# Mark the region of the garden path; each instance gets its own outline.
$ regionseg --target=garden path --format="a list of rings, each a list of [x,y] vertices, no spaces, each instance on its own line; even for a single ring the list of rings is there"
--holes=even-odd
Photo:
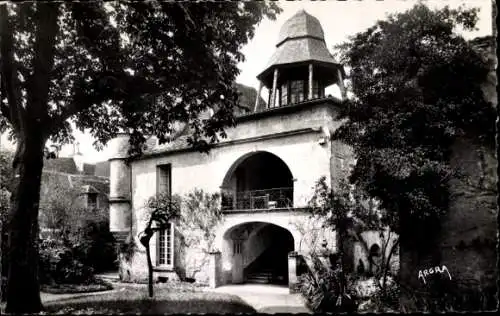
[[[227,285],[208,290],[220,293],[225,293],[239,296],[244,301],[260,313],[311,313],[311,311],[306,307],[300,294],[290,294],[288,287],[272,285],[248,284],[244,284],[240,285]]]

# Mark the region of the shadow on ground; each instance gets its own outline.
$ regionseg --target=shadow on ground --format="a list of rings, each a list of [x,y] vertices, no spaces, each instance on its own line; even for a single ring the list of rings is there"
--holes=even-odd
[[[222,295],[215,293],[188,293],[168,294],[158,293],[155,298],[151,299],[128,291],[118,293],[98,295],[68,299],[45,303],[45,313],[61,313],[70,314],[74,313],[97,314],[114,314],[118,313],[135,314],[168,314],[205,313],[227,313],[231,314],[238,313],[253,313],[257,311],[247,304],[238,297],[231,295]]]

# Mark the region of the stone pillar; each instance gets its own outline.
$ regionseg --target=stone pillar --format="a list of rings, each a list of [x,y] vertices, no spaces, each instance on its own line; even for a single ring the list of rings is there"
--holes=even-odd
[[[263,85],[261,81],[259,81],[259,87],[258,87],[256,99],[254,108],[254,112],[257,112],[259,104],[260,97]]]
[[[275,68],[274,73],[273,80],[273,84],[272,88],[270,104],[269,105],[270,108],[273,108],[277,105],[275,104],[276,98],[277,84],[279,72],[277,68]]]
[[[342,73],[340,68],[338,68],[337,71],[338,80],[338,84],[341,94],[342,100],[345,100],[347,96],[346,95],[346,90],[344,84]]]
[[[290,294],[297,293],[298,280],[297,271],[297,260],[298,254],[293,251],[288,254],[288,278],[289,290]]]
[[[210,257],[209,262],[209,287],[213,289],[221,285],[221,273],[222,269],[221,264],[221,252],[219,251],[209,252]]]
[[[313,65],[311,64],[309,64],[309,69],[308,86],[308,99],[312,99],[313,97]]]

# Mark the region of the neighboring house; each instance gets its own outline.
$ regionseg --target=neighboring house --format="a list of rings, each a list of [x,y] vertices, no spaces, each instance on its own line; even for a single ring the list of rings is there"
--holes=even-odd
[[[264,278],[291,284],[296,282],[294,251],[306,253],[318,246],[308,241],[308,229],[298,229],[299,226],[310,225],[309,214],[305,209],[310,198],[316,181],[325,175],[329,185],[334,186],[345,174],[344,170],[351,159],[349,148],[329,137],[341,124],[337,117],[342,105],[341,99],[325,95],[325,87],[336,86],[345,97],[343,66],[334,61],[326,46],[322,27],[317,19],[304,11],[300,11],[286,22],[281,29],[275,52],[266,68],[257,76],[262,87],[268,88],[270,97],[267,103],[256,100],[250,113],[240,113],[236,127],[227,130],[227,137],[214,147],[208,155],[189,149],[184,133],[171,143],[158,145],[152,137],[142,157],[131,159],[127,156],[128,138],[126,134],[119,135],[110,145],[114,150],[110,162],[110,228],[118,240],[132,239],[137,248],[130,260],[121,260],[120,275],[123,280],[143,280],[147,278],[147,270],[145,250],[138,240],[138,234],[144,230],[147,218],[145,202],[160,192],[184,195],[197,188],[209,193],[221,192],[223,196],[224,221],[217,227],[215,241],[210,253],[194,248],[184,249],[180,241],[184,233],[175,221],[150,241],[155,280],[183,278],[192,268],[186,264],[192,256],[208,256],[207,263],[193,277],[199,282],[209,282],[211,286],[232,283],[259,281]],[[318,227],[310,227],[319,232],[317,240],[334,252],[336,244],[334,231]]]
[[[49,235],[53,231],[59,229],[52,224],[50,219],[54,212],[55,204],[69,212],[71,206],[90,209],[97,209],[101,211],[103,216],[108,216],[109,174],[109,162],[102,162],[95,164],[90,164],[84,163],[81,155],[78,151],[71,157],[57,158],[56,154],[50,153],[50,158],[44,161],[44,167],[42,173],[42,180],[40,194],[40,230],[42,237]]]

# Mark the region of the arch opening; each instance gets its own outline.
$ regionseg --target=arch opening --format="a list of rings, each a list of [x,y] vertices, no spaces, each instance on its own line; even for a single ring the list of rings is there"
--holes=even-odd
[[[279,208],[288,208],[293,207],[293,176],[287,165],[277,156],[268,152],[257,152],[244,156],[234,163],[226,175],[221,186],[222,190],[222,205],[224,210],[262,209]]]
[[[248,222],[230,228],[223,236],[223,242],[222,257],[223,263],[224,283],[229,284],[254,283],[267,284],[279,284],[284,285],[288,284],[288,254],[294,250],[294,239],[290,231],[280,226],[274,224],[263,222]]]

